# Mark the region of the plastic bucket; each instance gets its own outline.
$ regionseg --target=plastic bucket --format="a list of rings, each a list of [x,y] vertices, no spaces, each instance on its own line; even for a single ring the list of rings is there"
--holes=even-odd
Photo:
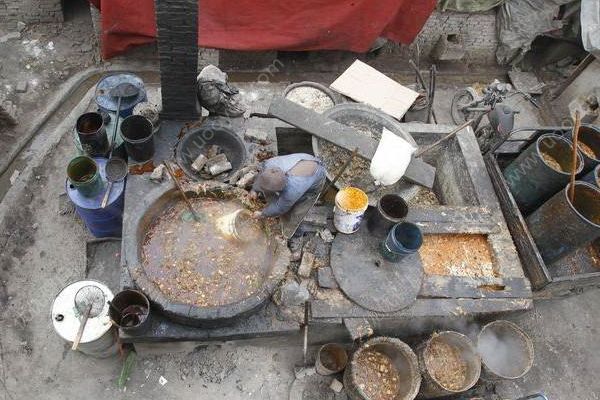
[[[386,238],[381,244],[381,255],[387,260],[393,262],[397,262],[406,256],[416,253],[423,243],[423,237],[420,228],[415,224],[408,222],[404,222],[393,226]]]
[[[321,346],[317,354],[317,358],[315,364],[316,372],[323,376],[335,374],[344,370],[348,361],[348,356],[346,350],[342,345],[332,343]]]
[[[541,136],[518,156],[512,163],[507,166],[503,172],[511,192],[521,211],[526,215],[530,213],[569,183],[572,160],[572,143],[564,137],[552,134],[546,134]],[[583,158],[578,151],[578,163],[576,173],[580,173],[583,168]]]
[[[446,331],[434,334],[424,343],[419,346],[417,352],[419,359],[420,367],[424,378],[421,388],[421,393],[427,398],[431,398],[451,395],[463,392],[473,387],[479,379],[481,372],[481,359],[473,342],[466,336],[460,333],[451,331]],[[453,355],[457,355],[464,367],[464,378],[461,383],[453,380],[450,383],[451,378],[458,378],[449,373],[447,377],[439,375],[447,370],[451,365],[447,356],[453,357]],[[443,352],[438,346],[444,346]],[[452,348],[452,353],[446,349]],[[444,356],[447,357],[442,360],[439,359]]]
[[[478,341],[477,346],[482,362],[482,379],[488,381],[495,381],[507,379],[513,380],[521,378],[529,371],[533,364],[534,360],[534,350],[532,342],[528,335],[524,332],[515,324],[511,322],[503,320],[497,320],[484,326],[478,336]]]
[[[382,238],[386,236],[390,230],[395,224],[399,223],[405,218],[408,213],[408,206],[404,199],[398,195],[394,194],[386,194],[379,199],[375,208],[369,209],[367,220],[367,227],[372,234],[376,237]]]
[[[67,167],[67,175],[70,183],[83,197],[94,197],[100,193],[104,188],[104,184],[101,178],[97,163],[91,158],[87,156],[78,156],[70,161]]]
[[[92,157],[97,156],[102,156],[106,155],[109,149],[109,143],[103,118],[101,114],[96,112],[83,113],[78,117],[75,128],[83,151]]]
[[[389,397],[398,400],[412,400],[417,396],[421,383],[421,375],[419,370],[418,359],[416,355],[408,345],[396,338],[382,337],[378,337],[368,341],[353,354],[350,362],[344,373],[344,385],[349,398],[353,400],[370,400],[373,398],[368,394],[369,388],[364,386],[364,382],[361,381],[361,360],[368,356],[368,352],[377,352],[382,354],[389,358],[394,368],[397,372],[398,389],[396,393],[391,393]],[[379,371],[372,371],[376,374]]]
[[[123,120],[120,127],[121,136],[123,139],[128,156],[136,162],[145,162],[149,160],[153,157],[154,153],[153,126],[148,118],[138,115],[131,115]]]
[[[112,304],[114,307],[109,307],[109,314],[110,318],[116,326],[120,328],[123,332],[134,335],[140,334],[146,331],[150,325],[150,304],[148,298],[142,293],[136,290],[126,289],[116,294],[113,299]]]
[[[349,234],[356,232],[359,228],[364,216],[364,214],[368,206],[368,196],[360,189],[352,187],[348,187],[339,191],[335,196],[334,219],[334,225],[339,232]]]

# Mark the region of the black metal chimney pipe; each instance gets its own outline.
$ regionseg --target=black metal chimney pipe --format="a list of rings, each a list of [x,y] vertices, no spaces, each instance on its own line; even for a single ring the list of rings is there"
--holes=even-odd
[[[161,118],[168,120],[195,120],[198,116],[196,104],[196,83],[198,56],[198,0],[155,0],[155,12],[156,18],[162,101],[162,109]]]

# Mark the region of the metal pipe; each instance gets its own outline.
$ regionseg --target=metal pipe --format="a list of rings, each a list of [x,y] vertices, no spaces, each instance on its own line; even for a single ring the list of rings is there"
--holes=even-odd
[[[537,210],[530,215],[526,220],[530,232],[544,261],[549,264],[558,260],[578,249],[586,246],[600,236],[600,188],[583,181],[575,181],[575,200],[571,203],[568,193],[570,185],[566,187],[555,195]]]

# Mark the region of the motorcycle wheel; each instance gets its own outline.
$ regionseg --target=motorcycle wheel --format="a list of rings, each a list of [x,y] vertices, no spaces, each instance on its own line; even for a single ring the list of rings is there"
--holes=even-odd
[[[453,121],[457,126],[469,120],[474,118],[475,113],[473,113],[466,111],[461,111],[460,108],[472,103],[475,99],[474,95],[467,89],[461,89],[454,94],[451,105],[451,116]]]

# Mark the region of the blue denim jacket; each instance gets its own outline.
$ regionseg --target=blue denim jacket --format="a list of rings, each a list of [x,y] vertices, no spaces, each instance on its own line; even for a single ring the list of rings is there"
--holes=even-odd
[[[262,212],[263,216],[269,217],[282,215],[289,211],[306,193],[319,191],[325,178],[325,170],[320,159],[308,154],[302,153],[297,153],[289,155],[274,157],[265,161],[262,165],[260,169],[273,168],[279,168],[287,175],[287,182],[285,188],[277,195],[267,198],[268,204]],[[312,176],[294,176],[287,173],[300,161],[316,161],[318,165]],[[252,190],[259,191],[255,186]]]

